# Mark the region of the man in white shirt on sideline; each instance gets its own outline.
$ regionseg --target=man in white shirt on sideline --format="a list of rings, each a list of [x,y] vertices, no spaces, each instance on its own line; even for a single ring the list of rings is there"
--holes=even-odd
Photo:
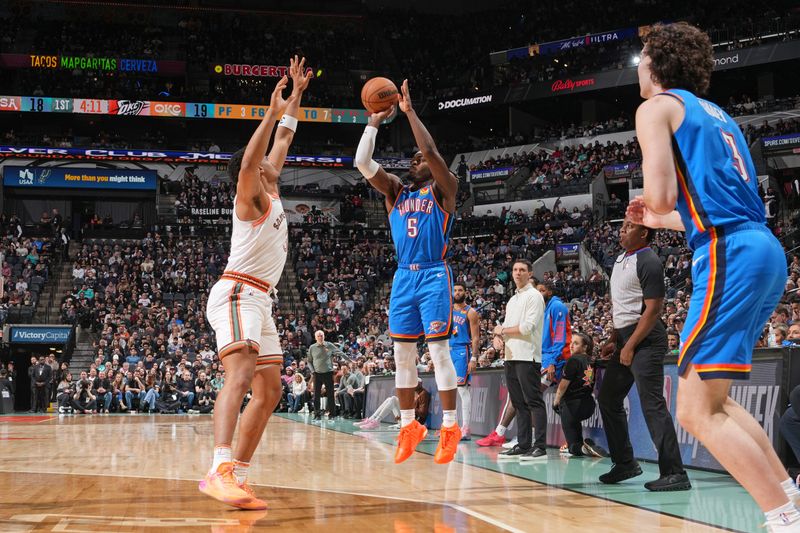
[[[498,459],[519,459],[525,461],[547,458],[546,443],[547,416],[541,386],[542,337],[544,322],[544,299],[531,283],[532,265],[528,260],[520,259],[513,264],[512,276],[516,286],[516,292],[507,303],[503,325],[497,325],[494,330],[495,342],[499,347],[505,346],[505,372],[508,391],[513,405],[517,411],[517,432],[518,444],[512,448],[499,454]],[[535,429],[535,436],[532,440],[532,423]]]

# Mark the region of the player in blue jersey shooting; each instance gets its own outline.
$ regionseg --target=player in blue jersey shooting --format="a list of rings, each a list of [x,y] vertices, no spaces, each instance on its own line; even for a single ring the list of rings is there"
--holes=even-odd
[[[457,180],[438,151],[434,141],[412,107],[407,79],[402,85],[398,106],[407,117],[419,150],[413,157],[406,184],[398,176],[388,173],[372,159],[378,126],[395,112],[395,105],[380,113],[372,114],[357,149],[355,165],[372,186],[384,195],[392,236],[398,259],[398,267],[393,280],[390,302],[389,329],[395,346],[396,387],[401,413],[401,426],[395,458],[396,464],[405,461],[427,434],[427,429],[414,419],[414,389],[417,385],[417,341],[426,339],[434,365],[436,380],[443,411],[440,441],[433,460],[440,465],[452,461],[462,435],[456,419],[456,398],[457,378],[448,343],[452,328],[452,273],[445,260],[456,206]]]
[[[785,283],[787,265],[782,247],[766,226],[765,210],[757,191],[757,177],[748,146],[737,124],[718,105],[698,97],[707,91],[714,64],[711,41],[705,33],[685,23],[655,25],[646,37],[638,71],[641,96],[646,99],[636,113],[636,130],[643,154],[644,194],[629,204],[628,215],[634,223],[651,227],[685,231],[688,244],[694,251],[691,274],[694,289],[681,338],[677,416],[681,424],[696,437],[753,497],[765,514],[770,532],[800,531],[800,514],[794,505],[800,496],[779,459],[767,435],[755,419],[728,395],[733,379],[748,379],[752,361],[752,352],[763,326],[780,300]]]

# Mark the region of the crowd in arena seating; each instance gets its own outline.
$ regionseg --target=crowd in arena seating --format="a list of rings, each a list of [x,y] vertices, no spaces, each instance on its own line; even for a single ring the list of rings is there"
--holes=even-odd
[[[47,53],[74,56],[184,60],[190,73],[208,73],[204,76],[165,76],[155,73],[91,69],[17,69],[2,81],[33,95],[179,101],[221,101],[262,104],[276,78],[217,76],[212,69],[219,64],[282,64],[294,53],[305,55],[318,78],[314,91],[307,94],[307,106],[356,107],[362,78],[351,69],[410,79],[416,99],[463,94],[466,87],[485,90],[495,84],[536,81],[629,65],[640,46],[638,40],[625,40],[571,49],[557,56],[532,56],[494,69],[489,62],[489,52],[650,23],[660,20],[689,20],[708,30],[716,42],[724,42],[728,48],[759,44],[756,35],[787,36],[796,25],[796,15],[771,9],[745,20],[740,15],[751,7],[742,0],[734,1],[710,11],[686,0],[670,4],[668,10],[658,3],[645,2],[630,6],[578,6],[575,0],[531,6],[520,2],[494,7],[490,18],[481,12],[430,14],[376,10],[342,17],[304,16],[301,24],[292,24],[298,17],[284,13],[251,12],[243,14],[196,10],[190,16],[168,9],[146,15],[135,9],[114,8],[86,10],[78,6],[68,9],[57,21],[50,18],[48,6],[12,6],[8,28],[15,28],[29,20],[37,20],[36,34],[31,41],[17,39],[17,30],[6,32],[0,42],[3,52],[27,54]],[[252,24],[258,25],[259,32],[240,31]],[[38,43],[31,51],[30,42]]]
[[[15,215],[9,216],[0,213],[0,327],[7,321],[14,323],[31,322],[43,288],[50,275],[50,271],[53,255],[58,249],[54,240],[48,237],[23,237],[21,220]]]
[[[88,394],[80,392],[81,385],[71,385],[80,407],[65,403],[64,408],[82,411],[148,409],[161,412],[209,412],[224,377],[224,368],[216,356],[214,335],[203,317],[207,292],[224,267],[226,244],[154,234],[139,242],[84,242],[73,262],[73,290],[63,299],[62,320],[94,331],[96,359],[86,376],[73,382],[89,382]],[[284,353],[284,394],[280,410],[301,409],[312,400],[311,374],[303,358],[316,330],[321,330],[345,355],[336,359],[336,391],[356,380],[393,371],[392,342],[388,334],[388,295],[384,289],[395,267],[393,249],[385,231],[333,224],[304,224],[291,227],[294,256],[286,268],[294,270],[302,302],[286,315],[277,305],[273,310]],[[546,273],[542,281],[552,281],[570,310],[574,330],[590,333],[598,347],[610,332],[610,305],[605,274],[619,252],[617,227],[597,221],[588,205],[570,211],[556,203],[552,210],[542,206],[530,215],[510,209],[480,217],[464,215],[456,221],[450,259],[456,281],[465,284],[472,304],[481,314],[483,336],[478,366],[482,368],[502,365],[502,354],[493,349],[488,335],[510,293],[510,267],[519,256],[535,260],[558,243],[583,242],[602,267],[584,278],[574,264]],[[669,327],[671,344],[676,343],[691,297],[690,254],[681,235],[661,230],[652,244],[664,262],[668,289],[663,318]],[[760,345],[780,343],[789,335],[779,311]],[[788,289],[796,287],[800,273],[800,259],[794,257]],[[423,351],[418,366],[420,370],[432,370],[430,355]],[[800,312],[800,305],[791,305],[789,321]],[[186,180],[190,190],[195,177]]]
[[[216,184],[201,180],[194,172],[193,167],[188,167],[184,173],[175,202],[176,211],[179,216],[189,214],[192,207],[232,209],[235,191],[230,181],[222,181]],[[228,220],[227,216],[223,218]]]
[[[529,174],[526,184],[518,189],[517,194],[522,198],[534,198],[572,194],[586,191],[588,185],[606,165],[641,160],[641,155],[638,143],[635,139],[624,144],[608,141],[604,145],[597,141],[592,144],[568,146],[551,151],[541,150],[508,154],[504,156],[488,159],[470,168],[472,170],[501,167],[525,168]]]
[[[760,125],[755,125],[749,124],[744,128],[743,132],[749,143],[761,137],[777,136],[800,132],[800,119],[793,118],[791,119],[781,119],[768,124],[766,122]]]

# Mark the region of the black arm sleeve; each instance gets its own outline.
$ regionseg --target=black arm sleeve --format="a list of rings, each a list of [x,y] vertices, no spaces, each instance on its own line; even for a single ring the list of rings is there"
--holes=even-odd
[[[664,272],[662,264],[657,254],[650,249],[639,254],[637,262],[637,275],[639,279],[644,299],[665,298],[665,287]]]

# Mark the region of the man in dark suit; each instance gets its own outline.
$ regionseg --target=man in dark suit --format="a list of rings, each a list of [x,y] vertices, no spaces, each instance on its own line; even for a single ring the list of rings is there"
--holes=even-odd
[[[37,359],[35,356],[31,356],[30,365],[27,370],[28,375],[29,379],[30,393],[30,411],[35,413],[36,409],[36,389],[34,375],[37,365]]]
[[[46,412],[48,405],[50,384],[52,380],[53,374],[52,367],[46,363],[44,356],[40,356],[37,365],[33,371],[33,378],[35,390],[35,411],[40,412]]]

